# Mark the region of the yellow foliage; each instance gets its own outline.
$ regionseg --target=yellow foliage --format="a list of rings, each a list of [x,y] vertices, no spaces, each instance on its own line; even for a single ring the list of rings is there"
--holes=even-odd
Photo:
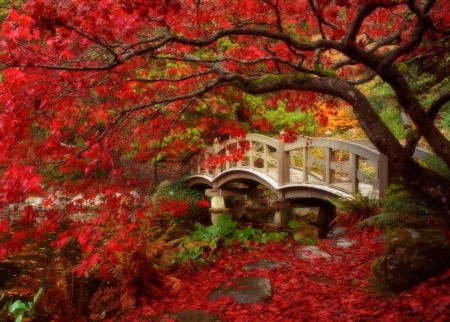
[[[328,119],[328,126],[327,124],[328,129],[332,131],[334,130],[338,130],[341,132],[345,131],[358,125],[358,122],[356,118],[350,108],[343,107],[338,110],[336,115],[330,115]]]
[[[323,129],[323,132],[327,130],[333,131],[338,130],[339,132],[343,132],[355,127],[358,126],[358,121],[351,108],[351,107],[341,105],[337,107],[332,106],[332,104],[322,103],[316,105],[316,115],[327,115],[327,123]],[[324,133],[321,133],[316,133],[316,135],[320,135]]]

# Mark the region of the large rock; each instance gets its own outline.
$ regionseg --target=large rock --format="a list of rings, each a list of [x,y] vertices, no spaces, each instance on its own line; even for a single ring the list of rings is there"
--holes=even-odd
[[[336,246],[344,248],[348,248],[353,246],[357,244],[357,242],[353,241],[343,238],[337,238],[336,240],[332,242],[329,246]]]
[[[230,282],[224,283],[215,289],[210,296],[209,295],[210,300],[217,300],[221,296],[231,296],[236,302],[240,304],[251,303],[256,303],[268,300],[272,295],[272,286],[270,280],[266,278],[256,277],[241,277],[230,280]]]
[[[295,257],[301,259],[324,258],[331,258],[331,255],[323,251],[318,247],[316,246],[309,245],[301,248],[297,249],[295,253]]]
[[[378,280],[388,288],[392,290],[399,291],[405,290],[435,275],[444,271],[450,267],[450,245],[443,233],[437,230],[431,229],[403,229],[396,229],[388,235],[386,241],[386,248],[384,254],[373,263],[372,270]]]

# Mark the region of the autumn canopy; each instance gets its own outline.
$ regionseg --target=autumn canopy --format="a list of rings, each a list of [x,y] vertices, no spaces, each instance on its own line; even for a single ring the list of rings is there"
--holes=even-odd
[[[380,151],[388,156],[394,170],[405,184],[420,191],[450,216],[450,181],[413,161],[411,154],[420,137],[424,138],[435,154],[450,167],[450,142],[437,128],[434,121],[441,109],[450,99],[450,92],[444,87],[449,76],[450,2],[442,0],[244,0],[39,0],[17,1],[0,1],[2,19],[0,45],[0,166],[1,172],[0,203],[5,204],[19,200],[27,193],[59,183],[83,179],[84,188],[93,182],[109,184],[133,184],[133,175],[127,172],[126,161],[151,162],[158,154],[177,155],[209,144],[217,137],[239,137],[250,131],[264,131],[272,126],[247,110],[243,95],[263,95],[266,105],[283,99],[290,108],[314,112],[313,107],[317,101],[327,101],[329,110],[318,117],[323,119],[344,104],[351,106],[367,136]],[[376,110],[357,86],[374,80],[390,85],[399,105],[409,117],[415,130],[411,130],[404,148],[381,120]]]

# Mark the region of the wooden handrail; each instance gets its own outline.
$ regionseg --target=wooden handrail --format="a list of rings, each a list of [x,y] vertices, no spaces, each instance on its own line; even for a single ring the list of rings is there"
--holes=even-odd
[[[328,138],[298,138],[295,142],[286,143],[281,140],[258,134],[248,134],[244,140],[231,139],[225,142],[206,149],[203,157],[197,157],[197,167],[192,175],[205,175],[211,178],[215,178],[226,171],[245,169],[251,169],[271,178],[277,182],[279,187],[295,184],[303,184],[308,183],[325,185],[351,193],[357,193],[363,182],[365,186],[372,186],[374,191],[378,193],[379,197],[383,197],[388,184],[388,164],[387,157],[380,153],[365,141],[344,141]],[[207,160],[223,162],[214,168],[210,162],[211,166],[207,167]],[[234,159],[237,151],[242,155],[238,160]],[[301,166],[296,166],[296,160],[301,160]],[[248,143],[241,147],[242,140]],[[341,158],[337,157],[340,152]],[[420,151],[421,155],[425,152]]]

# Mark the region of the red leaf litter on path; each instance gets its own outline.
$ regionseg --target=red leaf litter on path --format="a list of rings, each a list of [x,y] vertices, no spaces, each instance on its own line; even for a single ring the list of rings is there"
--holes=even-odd
[[[384,250],[383,239],[376,239],[383,231],[366,229],[353,231],[344,237],[358,243],[348,249],[331,245],[332,240],[321,240],[317,246],[332,256],[327,259],[297,259],[294,252],[303,245],[286,246],[286,242],[261,245],[259,249],[234,251],[233,255],[227,252],[214,263],[196,272],[188,272],[181,276],[182,288],[177,294],[160,299],[147,301],[146,305],[139,308],[120,318],[120,321],[174,321],[169,314],[184,310],[203,310],[220,316],[224,322],[285,321],[440,321],[450,321],[450,270],[443,274],[398,295],[387,295],[374,290],[370,281],[373,276],[370,266]],[[269,278],[273,288],[273,295],[268,302],[241,305],[228,298],[221,297],[216,301],[210,301],[208,297],[216,286],[241,276],[256,276]],[[291,266],[283,266],[270,271],[242,269],[246,264],[255,260],[269,258],[290,262]]]

